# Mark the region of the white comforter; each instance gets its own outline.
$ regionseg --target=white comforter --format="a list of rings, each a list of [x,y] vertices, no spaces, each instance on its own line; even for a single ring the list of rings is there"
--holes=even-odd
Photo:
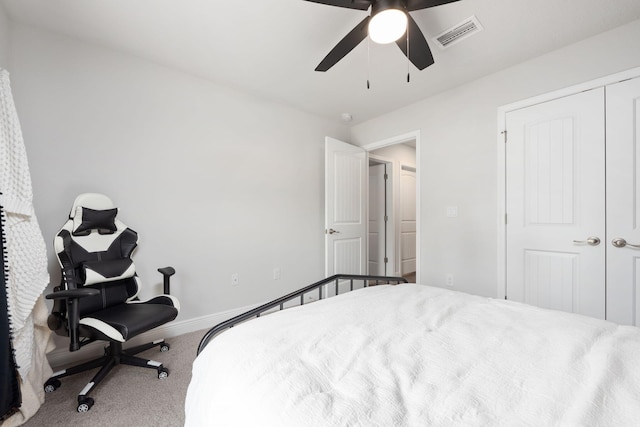
[[[479,297],[421,285],[405,284],[396,286],[375,286],[252,320],[215,337],[195,361],[185,404],[187,426],[551,426],[640,426],[640,330],[582,316],[551,311],[512,302]]]

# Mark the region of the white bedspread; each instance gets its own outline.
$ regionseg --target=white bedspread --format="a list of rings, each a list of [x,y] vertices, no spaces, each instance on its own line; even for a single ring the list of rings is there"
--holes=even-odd
[[[551,311],[507,301],[479,297],[421,285],[405,284],[396,286],[375,286],[252,320],[215,337],[195,361],[185,404],[187,426],[590,426],[640,426],[640,329],[567,313]]]

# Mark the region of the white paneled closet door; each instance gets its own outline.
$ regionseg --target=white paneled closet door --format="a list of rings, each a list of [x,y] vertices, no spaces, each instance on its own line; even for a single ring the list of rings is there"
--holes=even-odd
[[[506,287],[508,299],[548,308],[583,314],[599,318],[605,318],[605,158],[604,88],[599,88],[507,113],[506,174]]]
[[[640,129],[640,80],[638,78],[611,85],[606,87],[606,128],[607,150],[606,160],[607,176],[606,188],[607,194],[607,281],[607,319],[618,323],[639,325],[640,317],[640,232],[640,172],[638,168],[640,160],[640,148],[638,144]]]

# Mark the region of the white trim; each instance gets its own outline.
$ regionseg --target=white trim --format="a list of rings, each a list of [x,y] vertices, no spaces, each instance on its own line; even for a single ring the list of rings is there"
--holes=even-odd
[[[418,175],[416,165],[402,162],[398,162],[399,166],[397,173],[397,195],[396,225],[398,231],[397,236],[398,254],[398,259],[397,259],[399,275],[402,276],[402,261],[403,257],[402,250],[402,235],[401,231],[402,227],[401,220],[402,222],[401,213],[403,206],[401,202],[402,186],[402,181],[401,177],[404,170],[415,174],[416,186],[416,268],[416,283],[419,283],[417,272],[420,259],[418,256],[419,244],[419,234],[418,226],[421,222],[418,207],[419,206]],[[416,151],[416,164],[418,159]]]
[[[361,147],[367,151],[371,151],[392,145],[409,142],[416,139],[416,145],[417,147],[420,137],[420,130],[413,131],[393,137],[367,144]]]
[[[593,80],[571,86],[547,93],[515,102],[499,107],[498,111],[508,112],[538,104],[563,97],[572,95],[580,92],[589,90],[638,77],[640,77],[640,67],[632,69],[606,76]]]
[[[140,335],[127,342],[125,347],[132,347],[149,342],[156,342],[162,338],[169,338],[201,330],[203,335],[209,329],[221,322],[259,306],[261,304],[256,304],[248,306],[242,307],[186,320],[182,321],[174,321],[156,328]],[[69,352],[67,346],[59,347],[47,354],[50,365],[55,369],[71,366],[84,361],[99,357],[104,354],[104,347],[108,344],[104,341],[99,341],[86,345],[81,351]],[[198,349],[194,348],[194,353]]]
[[[416,165],[420,165],[421,153],[421,141],[420,130],[416,130],[404,134],[367,144],[362,146],[367,152],[392,145],[415,141],[416,147]],[[422,220],[420,211],[421,203],[421,168],[418,166],[416,173],[416,216],[417,220],[416,235],[416,282],[420,284],[421,278],[421,226]]]
[[[497,283],[496,298],[506,298],[506,225],[505,221],[506,213],[506,178],[505,174],[506,160],[506,150],[503,131],[505,130],[506,126],[505,116],[508,111],[502,111],[503,106],[498,109],[498,127],[497,174],[497,195],[497,213]]]
[[[638,77],[640,77],[640,66],[632,69],[606,76],[593,80],[544,94],[498,107],[497,162],[497,188],[498,200],[497,206],[498,210],[497,255],[497,283],[496,294],[498,298],[504,298],[506,294],[506,225],[504,220],[506,213],[506,178],[505,174],[506,148],[502,133],[506,128],[506,114],[513,111],[574,94]]]

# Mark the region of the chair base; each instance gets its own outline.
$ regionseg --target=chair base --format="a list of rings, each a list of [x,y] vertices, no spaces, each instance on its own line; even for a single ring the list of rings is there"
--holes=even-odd
[[[94,402],[88,395],[108,374],[116,365],[123,364],[153,369],[157,371],[158,379],[168,378],[169,372],[160,362],[141,358],[134,355],[149,349],[158,346],[162,352],[169,350],[169,345],[163,340],[159,340],[124,350],[121,342],[111,342],[105,348],[105,354],[101,357],[54,373],[44,385],[45,392],[49,393],[54,391],[61,385],[60,378],[66,377],[93,369],[100,368],[91,380],[78,395],[78,412],[86,412],[93,406]]]

